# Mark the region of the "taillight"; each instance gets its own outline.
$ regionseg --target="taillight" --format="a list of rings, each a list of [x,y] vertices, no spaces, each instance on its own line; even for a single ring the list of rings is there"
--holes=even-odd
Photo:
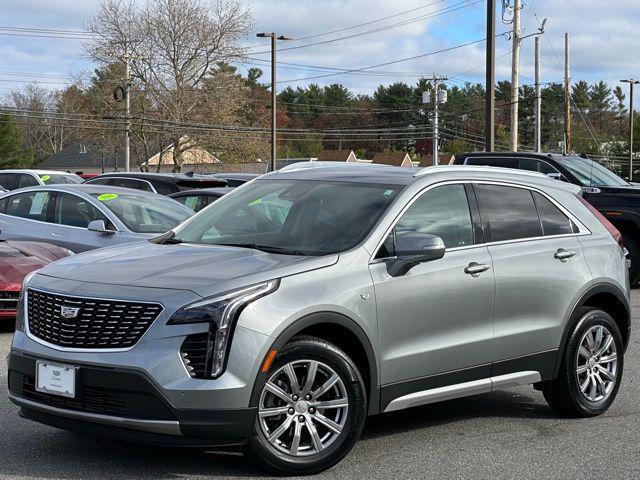
[[[623,248],[623,241],[622,236],[619,230],[605,217],[594,207],[582,197],[578,196],[579,200],[593,213],[612,236],[616,241],[621,248]]]

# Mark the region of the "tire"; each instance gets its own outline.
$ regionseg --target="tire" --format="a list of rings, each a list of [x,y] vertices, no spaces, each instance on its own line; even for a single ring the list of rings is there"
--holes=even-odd
[[[332,467],[348,454],[358,440],[365,421],[367,409],[366,391],[362,377],[353,361],[341,350],[333,344],[318,338],[301,336],[293,339],[279,352],[267,376],[258,380],[257,388],[260,393],[254,434],[248,441],[248,454],[259,466],[274,473],[305,475],[314,474]],[[337,380],[327,391],[322,392],[322,388],[335,373]],[[312,365],[316,365],[315,376],[312,385],[308,385],[309,371],[313,371]],[[328,401],[340,406],[323,408],[318,403]],[[295,376],[299,388],[292,388],[291,373]],[[277,396],[272,390],[273,384],[281,389]],[[296,449],[295,432],[299,432],[299,445]],[[279,435],[269,442],[267,435]],[[277,416],[274,409],[283,410]],[[312,430],[316,430],[317,436],[312,436]],[[339,429],[333,432],[328,426]],[[309,398],[309,392],[316,392]],[[327,418],[331,420],[331,424],[326,423]]]
[[[618,326],[609,314],[599,309],[585,307],[579,311],[579,320],[568,338],[557,379],[543,384],[542,391],[547,402],[556,412],[569,417],[587,417],[596,416],[606,412],[615,399],[621,382],[624,363],[624,350],[622,338]],[[610,347],[604,349],[611,337]],[[602,332],[602,337],[598,338],[598,332]],[[589,334],[593,343],[589,343]],[[604,373],[603,369],[610,373]],[[586,384],[586,389],[582,389]]]
[[[628,259],[630,260],[629,275],[629,279],[631,287],[637,286],[640,280],[640,246],[638,243],[638,239],[631,232],[623,231],[622,234],[624,245],[628,252]]]

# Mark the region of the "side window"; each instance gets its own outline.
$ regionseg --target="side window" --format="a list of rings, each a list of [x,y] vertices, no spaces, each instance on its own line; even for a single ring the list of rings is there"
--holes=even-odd
[[[5,213],[8,201],[8,199],[6,198],[4,198],[0,200],[0,213]]]
[[[536,192],[533,192],[534,199],[539,213],[542,225],[543,233],[545,236],[550,235],[557,235],[577,233],[579,228],[559,209],[548,199],[544,196]]]
[[[71,194],[63,193],[57,193],[54,214],[54,223],[62,225],[84,228],[86,228],[91,221],[96,220],[104,220],[108,229],[110,223],[104,215],[86,199]]]
[[[31,175],[27,174],[20,174],[18,179],[18,183],[17,188],[21,188],[26,187],[35,186],[39,185],[38,181]]]
[[[495,158],[475,157],[471,157],[466,160],[466,164],[468,165],[497,167],[518,169],[517,159],[513,158]]]
[[[196,212],[199,211],[209,204],[207,202],[208,198],[206,196],[190,195],[189,196],[185,196],[174,198],[178,201],[187,207],[191,209]]]
[[[474,244],[473,230],[470,211],[464,185],[456,184],[437,187],[427,192],[414,202],[397,223],[395,229],[395,239],[410,233],[422,233],[440,236],[447,248],[455,248]],[[389,249],[388,241],[384,245]]]
[[[558,170],[557,170],[547,163],[546,162],[534,159],[521,159],[519,165],[519,169],[542,173],[546,175],[549,174],[559,174]]]
[[[98,179],[93,179],[86,182],[84,183],[99,185],[106,185],[110,184],[109,182],[110,178],[96,178]]]
[[[135,179],[123,178],[112,178],[108,185],[114,186],[135,189],[145,191],[153,191],[151,187],[147,182]]]
[[[17,188],[18,178],[18,174],[12,173],[0,173],[0,183],[5,189],[9,190],[13,190]]]
[[[481,184],[475,186],[482,213],[489,226],[489,241],[493,242],[527,238],[542,236],[542,228],[531,191],[523,188]]]
[[[50,199],[50,192],[37,191],[39,192],[30,192],[13,195],[7,199],[6,214],[11,216],[40,221],[46,221],[48,207]]]

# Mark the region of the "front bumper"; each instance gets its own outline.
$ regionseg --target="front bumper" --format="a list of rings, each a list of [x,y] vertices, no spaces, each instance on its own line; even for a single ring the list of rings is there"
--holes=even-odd
[[[70,399],[37,392],[34,387],[36,358],[23,352],[12,351],[9,360],[9,396],[12,402],[21,407],[21,416],[51,426],[132,441],[166,445],[193,446],[213,446],[242,444],[254,431],[256,408],[226,409],[178,409],[171,405],[144,372],[130,369],[80,365],[76,399]]]

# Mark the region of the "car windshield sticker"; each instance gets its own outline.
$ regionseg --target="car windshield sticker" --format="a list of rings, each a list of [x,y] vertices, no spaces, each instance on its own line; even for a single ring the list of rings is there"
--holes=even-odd
[[[47,199],[48,193],[46,192],[38,192],[35,196],[30,209],[29,215],[41,215],[42,213],[45,201]]]
[[[51,178],[50,175],[43,175],[42,177],[41,175],[41,180],[45,183]]]
[[[253,206],[258,205],[262,203],[262,198],[260,198],[253,201],[248,204],[249,206]]]
[[[106,194],[102,194],[97,197],[98,200],[102,202],[110,201],[115,199],[119,197],[117,194],[109,193]]]
[[[195,211],[197,200],[198,202],[198,197],[187,197],[185,202],[185,206]]]
[[[384,194],[385,196],[389,196],[393,194],[395,190],[389,189],[384,192]]]

